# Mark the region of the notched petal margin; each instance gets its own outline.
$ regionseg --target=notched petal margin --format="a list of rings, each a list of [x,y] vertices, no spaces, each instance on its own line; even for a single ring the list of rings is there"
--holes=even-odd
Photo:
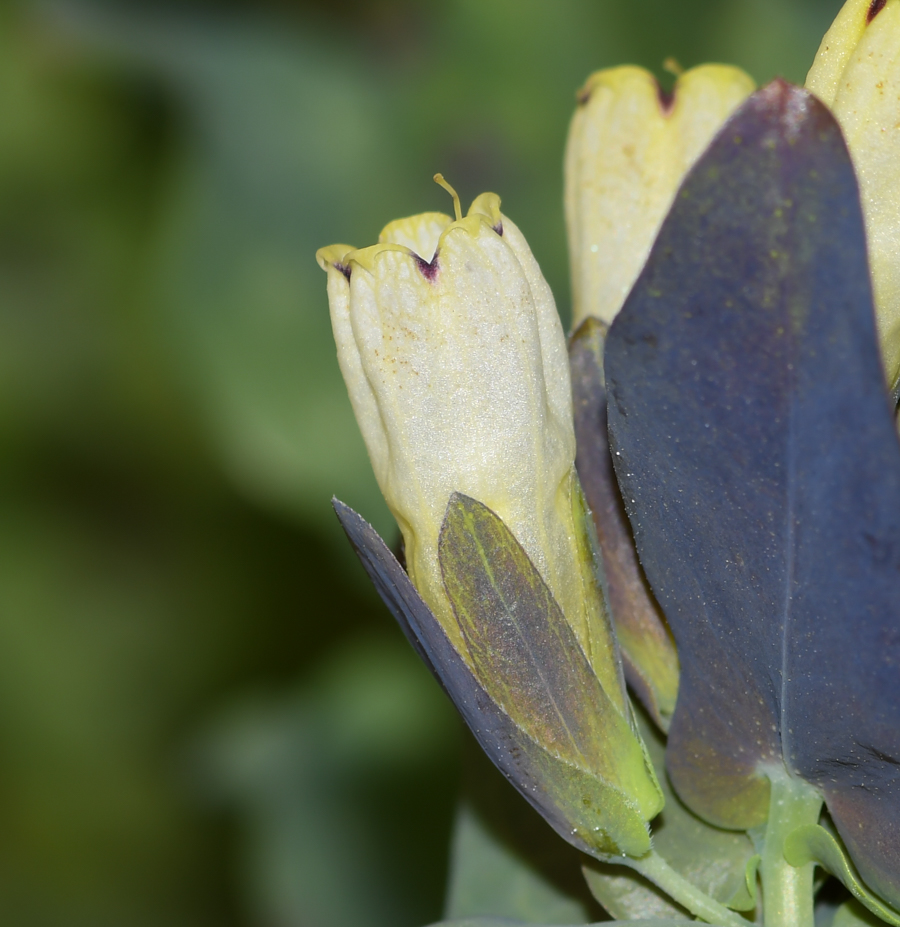
[[[352,246],[340,244],[320,248],[316,253],[316,260],[320,267],[327,272],[332,269],[339,271],[349,282],[351,274],[351,270],[348,258],[356,249]]]
[[[665,116],[671,115],[674,110],[679,89],[677,81],[671,89],[667,90],[662,86],[656,76],[637,66],[623,66],[617,70],[624,72],[630,71],[645,77],[655,85],[660,113]],[[596,88],[605,85],[607,71],[598,71],[591,75],[576,93],[576,100],[579,107],[585,106],[589,103]]]
[[[500,210],[500,198],[494,193],[482,193],[472,203],[466,217],[455,221],[445,214],[428,213],[393,221],[380,232],[378,244],[359,249],[347,245],[337,244],[319,249],[315,256],[322,270],[339,270],[349,282],[354,267],[360,267],[373,274],[377,260],[384,252],[397,252],[410,256],[423,276],[431,282],[438,277],[441,245],[446,235],[462,230],[475,239],[486,227],[501,237],[504,233],[503,220]],[[432,246],[433,237],[439,230],[436,245]]]

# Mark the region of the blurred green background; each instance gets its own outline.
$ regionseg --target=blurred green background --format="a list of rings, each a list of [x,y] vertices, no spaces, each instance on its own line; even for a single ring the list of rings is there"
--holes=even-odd
[[[367,463],[335,361],[316,247],[336,241],[367,245],[392,217],[451,205],[430,175],[442,170],[467,201],[489,188],[526,233],[566,316],[568,292],[561,200],[561,154],[576,89],[593,69],[633,61],[657,70],[668,55],[687,67],[710,59],[742,64],[760,83],[778,74],[800,82],[840,0],[283,0],[207,3],[10,3],[0,2],[0,888],[0,922],[28,927],[202,925],[411,927],[439,918],[459,777],[456,719],[364,581],[329,508],[334,493],[395,536]]]

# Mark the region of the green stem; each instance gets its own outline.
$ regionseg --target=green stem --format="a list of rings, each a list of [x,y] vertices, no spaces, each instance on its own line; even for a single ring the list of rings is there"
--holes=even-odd
[[[783,850],[785,838],[798,827],[817,823],[822,803],[822,796],[814,787],[802,780],[790,776],[784,769],[769,774],[771,789],[769,816],[765,832],[765,841],[760,868],[762,886],[764,921],[766,927],[814,927],[813,871],[814,862],[795,868],[785,860]]]
[[[614,860],[634,869],[667,894],[676,902],[702,920],[720,927],[748,927],[747,920],[714,900],[670,866],[656,851],[652,850],[649,854],[639,859],[618,859]]]

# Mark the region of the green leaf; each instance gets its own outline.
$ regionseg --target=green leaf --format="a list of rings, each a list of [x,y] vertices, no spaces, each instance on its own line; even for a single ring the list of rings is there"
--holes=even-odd
[[[853,897],[842,904],[838,906],[828,927],[880,927],[882,921]]]
[[[457,493],[450,499],[440,537],[439,554],[445,587],[462,630],[477,675],[493,699],[525,731],[542,733],[535,740],[554,750],[568,762],[585,769],[603,770],[608,764],[610,734],[638,745],[592,670],[550,590],[512,533],[488,507]]]
[[[761,855],[756,854],[748,860],[745,868],[743,885],[738,888],[730,899],[726,902],[727,906],[737,911],[749,911],[755,909],[757,902],[757,873],[762,860]]]
[[[563,892],[543,873],[539,871],[525,855],[530,849],[512,845],[486,821],[470,803],[463,801],[458,810],[452,844],[446,915],[454,918],[476,914],[535,919],[554,924],[586,923],[585,906],[582,901]],[[538,823],[556,851],[569,848],[537,818]],[[578,873],[577,851],[572,848],[573,860],[568,853],[560,854],[572,865],[572,872]],[[522,812],[533,814],[529,807],[516,798]],[[504,786],[511,797],[515,794]]]
[[[839,879],[861,904],[886,923],[900,927],[900,914],[869,890],[861,879],[838,839],[821,825],[808,825],[796,829],[785,839],[784,855],[789,864],[797,868],[814,861]]]
[[[248,692],[220,711],[196,743],[193,754],[205,794],[236,817],[245,840],[243,854],[246,920],[258,924],[388,927],[421,923],[439,916],[445,841],[452,814],[456,718],[432,680],[402,640],[383,641],[368,635],[349,639],[319,660],[315,674],[283,693]]]
[[[450,867],[444,917],[450,919],[490,915],[554,924],[585,923],[599,919],[602,912],[579,874],[584,856],[574,848],[562,842],[541,817],[512,790],[475,742],[467,738],[464,753],[463,797],[458,808],[451,847]]]
[[[665,773],[665,739],[639,708],[636,713],[648,753],[657,773],[665,800],[664,810],[652,823],[651,832],[655,850],[679,873],[717,901],[736,910],[752,910],[756,904],[756,868],[759,858],[749,837],[744,833],[723,830],[708,824],[691,812],[680,800],[673,790]],[[690,915],[666,897],[654,886],[637,874],[612,865],[590,862],[584,866],[584,874],[594,895],[612,916],[622,919],[641,917],[678,917],[691,920]]]
[[[672,901],[659,889],[642,876],[632,870],[606,863],[593,862],[583,865],[584,877],[594,896],[612,917],[623,920],[666,918],[684,922],[692,920],[691,915]]]
[[[651,832],[655,849],[675,870],[717,901],[740,910],[750,910],[755,904],[755,889],[751,895],[747,880],[751,868],[755,877],[754,860],[756,856],[753,844],[745,833],[720,829],[707,823],[690,811],[674,792],[664,771],[665,745],[663,737],[644,719],[642,726],[646,746],[655,766],[661,773],[659,777],[666,803],[663,811],[652,824]]]
[[[547,585],[514,536],[495,513],[477,501],[456,492],[450,499],[439,539],[439,556],[445,588],[464,637],[475,673],[487,693],[509,718],[553,758],[542,769],[550,790],[564,798],[573,832],[587,825],[583,838],[606,854],[614,846],[635,857],[651,849],[645,823],[658,812],[663,801],[653,771],[645,760],[640,739],[601,686]]]

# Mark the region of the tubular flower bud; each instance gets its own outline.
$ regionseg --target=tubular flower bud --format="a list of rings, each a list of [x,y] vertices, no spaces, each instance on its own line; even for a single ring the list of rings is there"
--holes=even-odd
[[[551,293],[518,228],[501,214],[496,195],[478,196],[464,219],[454,193],[457,218],[430,213],[390,223],[375,246],[358,250],[339,245],[323,249],[316,256],[328,275],[328,293],[339,360],[380,487],[404,535],[408,577],[371,528],[357,515],[336,501],[336,511],[365,568],[410,640],[446,690],[488,755],[559,834],[581,849],[600,855],[642,857],[651,849],[647,823],[662,809],[663,795],[630,712],[616,641],[599,586],[590,519],[574,467],[575,447],[571,388],[565,340]]]
[[[824,37],[806,80],[806,87],[830,106],[841,126],[857,172],[865,221],[879,335],[887,380],[894,387],[900,375],[900,157],[900,0],[848,0]]]
[[[728,117],[755,88],[752,79],[737,67],[707,65],[684,72],[678,79],[671,96],[663,94],[652,73],[630,65],[601,71],[591,76],[578,95],[579,104],[570,126],[565,163],[565,203],[573,286],[573,331],[589,315],[610,323],[622,305],[644,263],[682,179]]]
[[[448,216],[430,213],[392,222],[382,231],[378,245],[362,249],[336,245],[320,250],[316,258],[328,274],[328,292],[339,361],[380,488],[403,533],[408,574],[456,648],[465,657],[467,650],[445,591],[438,555],[439,532],[452,494],[459,493],[479,501],[501,517],[545,580],[600,681],[620,710],[626,703],[617,649],[599,589],[580,487],[574,468],[575,446],[571,392],[565,340],[549,287],[518,228],[500,212],[499,197],[485,193],[476,199],[465,218]]]

